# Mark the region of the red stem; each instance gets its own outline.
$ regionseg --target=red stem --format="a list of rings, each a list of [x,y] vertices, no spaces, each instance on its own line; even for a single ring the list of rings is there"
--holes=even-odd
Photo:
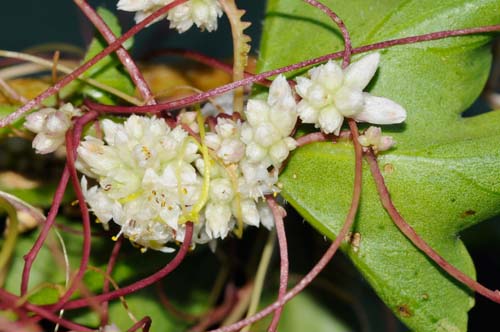
[[[322,132],[316,132],[308,134],[307,134],[296,139],[296,142],[298,146],[299,147],[316,142],[322,142],[327,141],[330,135],[325,134]]]
[[[289,275],[289,266],[287,241],[283,218],[286,214],[282,207],[278,205],[273,196],[266,196],[267,202],[272,211],[275,223],[279,245],[280,257],[280,282],[278,296],[278,301],[282,301],[287,291]],[[276,332],[283,309],[283,305],[276,310],[271,323],[268,329],[268,332]]]
[[[207,99],[227,92],[242,86],[257,82],[272,76],[324,62],[331,59],[336,59],[342,57],[345,51],[340,51],[287,66],[258,74],[252,76],[247,78],[218,87],[208,91],[177,100],[171,101],[150,106],[111,106],[98,104],[90,101],[87,104],[97,111],[111,113],[157,113],[163,111],[168,111],[182,108],[203,101]],[[364,46],[352,49],[352,54],[356,54],[379,49],[387,48],[393,46],[435,40],[455,36],[459,36],[471,34],[491,32],[500,30],[500,25],[494,25],[482,27],[456,30],[450,30],[391,40]],[[3,122],[0,119],[0,128]]]
[[[95,330],[72,322],[60,317],[57,315],[45,309],[35,305],[26,302],[21,304],[21,308],[22,307],[35,313],[39,316],[60,325],[65,327],[71,330],[82,332],[95,332]],[[0,289],[0,302],[8,303],[8,306],[14,308],[19,306],[19,302],[20,298],[16,295],[12,294],[1,288]]]
[[[130,328],[126,331],[129,332],[134,332],[141,328],[143,332],[148,332],[151,326],[152,321],[150,317],[148,316],[146,316],[136,323]]]
[[[87,306],[90,301],[100,302],[107,301],[118,298],[137,291],[146,287],[160,280],[177,268],[177,267],[183,260],[189,250],[190,245],[193,233],[193,222],[187,222],[186,227],[184,241],[176,255],[165,267],[153,274],[143,279],[120,289],[88,298],[85,298],[67,302],[63,309],[74,309]]]
[[[67,167],[69,171],[73,187],[77,198],[81,213],[83,224],[83,235],[82,256],[79,268],[76,275],[72,280],[71,285],[53,308],[54,311],[60,310],[79,286],[85,274],[89,261],[91,249],[91,226],[89,213],[85,198],[81,189],[75,165],[77,145],[80,140],[84,125],[97,117],[97,113],[92,111],[79,118],[75,124],[75,130],[71,129],[66,134]]]
[[[390,195],[379,167],[375,156],[371,150],[366,151],[366,158],[369,164],[372,175],[375,181],[382,204],[398,228],[410,241],[428,257],[437,264],[452,277],[468,287],[472,290],[497,303],[500,303],[500,291],[496,290],[495,291],[488,289],[459,270],[448,262],[421,238],[409,224],[404,220],[395,207],[390,197]]]
[[[119,253],[123,242],[123,237],[119,237],[116,241],[113,247],[112,252],[109,259],[106,270],[106,277],[104,281],[103,288],[103,293],[109,292],[109,288],[111,275],[114,267],[118,258]],[[108,325],[109,319],[109,311],[108,313],[109,305],[109,301],[104,301],[101,306],[102,316],[101,326]]]
[[[53,225],[63,198],[69,179],[69,172],[68,167],[66,164],[57,188],[55,192],[51,207],[39,235],[30,251],[24,256],[25,263],[23,269],[21,280],[21,294],[22,296],[26,295],[28,288],[31,269],[33,264],[47,237],[49,232]]]
[[[305,289],[328,264],[347,235],[354,221],[358,208],[360,199],[362,184],[362,148],[358,141],[358,131],[357,126],[354,120],[348,118],[348,123],[352,132],[355,152],[355,171],[352,202],[344,224],[338,234],[334,241],[325,253],[317,263],[299,283],[288,292],[281,301],[277,301],[263,309],[255,315],[233,324],[209,331],[210,332],[230,332],[237,331],[248,325],[255,323],[276,310]]]
[[[106,56],[120,48],[123,43],[143,29],[146,26],[158,18],[166,13],[171,9],[187,1],[188,0],[176,0],[171,3],[162,7],[133,27],[124,34],[118,38],[102,51],[94,57],[76,69],[70,74],[66,76],[54,85],[47,89],[35,98],[31,100],[14,112],[5,117],[0,120],[0,128],[4,127],[19,118],[25,113],[39,105],[42,101],[56,93],[65,86],[80,76],[84,72]]]
[[[344,23],[341,18],[328,7],[322,3],[315,0],[302,0],[305,2],[321,10],[333,20],[339,28],[342,34],[345,46],[345,49],[343,53],[343,62],[342,67],[345,68],[349,65],[351,57],[352,51],[352,45],[349,33]]]
[[[147,105],[152,105],[156,104],[154,97],[148,85],[133,59],[124,47],[121,47],[115,51],[119,59],[130,75],[131,78]],[[113,43],[116,39],[116,37],[107,24],[85,0],[73,0],[76,4],[94,25],[108,43],[109,44]]]
[[[25,295],[27,293],[31,268],[37,256],[47,237],[50,230],[53,225],[63,198],[70,175],[69,167],[67,162],[55,193],[53,201],[45,222],[39,236],[30,250],[24,257],[25,263],[23,270],[21,281],[21,295]],[[84,125],[93,120],[98,115],[94,112],[88,112],[76,121],[74,127],[74,136],[77,141],[80,139]]]

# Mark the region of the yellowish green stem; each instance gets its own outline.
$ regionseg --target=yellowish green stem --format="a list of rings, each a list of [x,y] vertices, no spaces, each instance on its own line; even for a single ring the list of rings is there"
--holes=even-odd
[[[0,208],[7,212],[10,220],[10,223],[7,228],[7,232],[6,237],[4,243],[0,252],[0,271],[4,271],[11,257],[14,250],[17,239],[18,233],[18,228],[19,220],[18,222],[17,212],[12,205],[5,199],[0,197]]]
[[[269,234],[268,238],[264,247],[259,264],[255,280],[254,286],[252,290],[250,303],[249,308],[246,315],[246,318],[253,316],[257,312],[259,303],[261,298],[262,291],[264,286],[265,279],[269,266],[274,248],[276,236],[276,232],[274,228]],[[250,331],[251,325],[249,325],[240,331],[242,332],[246,332]]]

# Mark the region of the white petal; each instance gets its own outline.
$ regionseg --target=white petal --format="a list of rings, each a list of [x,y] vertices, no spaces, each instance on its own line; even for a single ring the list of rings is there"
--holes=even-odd
[[[70,118],[70,119],[75,116],[79,116],[83,114],[82,113],[80,109],[74,107],[73,104],[69,103],[65,103],[61,108],[60,106],[59,111],[62,112]]]
[[[227,139],[222,142],[219,150],[217,151],[217,155],[227,164],[240,162],[239,161],[243,158],[245,154],[245,144],[237,139]]]
[[[32,143],[32,147],[35,149],[38,154],[47,154],[53,152],[62,145],[64,144],[65,139],[64,135],[58,136],[48,136],[42,133],[37,134]]]
[[[319,83],[330,92],[333,92],[338,89],[341,85],[343,81],[344,75],[342,70],[339,65],[335,62],[330,60],[330,61],[323,65],[319,67],[317,71],[311,71],[311,78],[315,81]]]
[[[297,143],[295,139],[291,137],[287,137],[283,139],[283,141],[286,145],[290,151],[295,149],[297,147]]]
[[[297,112],[299,116],[303,123],[316,123],[318,122],[319,110],[315,108],[310,105],[307,101],[303,99],[303,100],[299,102],[297,109]]]
[[[254,138],[255,142],[256,142],[263,147],[269,147],[280,139],[280,135],[278,131],[276,130],[272,124],[268,123],[262,123],[256,128],[255,129],[254,134]]]
[[[336,108],[342,115],[346,117],[350,117],[358,113],[363,109],[364,99],[363,92],[362,94],[361,90],[353,89],[348,86],[344,86],[335,93],[334,101]]]
[[[219,149],[221,143],[221,139],[217,134],[210,132],[205,134],[205,143],[209,149],[215,150]]]
[[[241,208],[243,220],[243,222],[249,225],[256,226],[258,226],[260,217],[256,205],[254,201],[249,199],[246,199],[241,201]]]
[[[267,152],[268,151],[256,143],[252,142],[252,143],[248,144],[246,148],[246,155],[250,162],[258,162],[262,160],[266,156]]]
[[[289,154],[289,150],[287,145],[286,144],[283,140],[280,140],[271,147],[269,151],[269,154],[272,160],[274,165],[278,165],[282,162],[287,158]]]
[[[322,131],[327,134],[332,133],[338,135],[343,122],[344,117],[340,114],[334,106],[330,106],[325,108],[320,111],[319,120],[319,124]]]
[[[371,53],[357,61],[348,66],[345,71],[344,83],[349,86],[356,89],[363,90],[368,84],[375,74],[379,63],[380,57],[380,53]]]
[[[254,99],[249,99],[247,105],[247,109],[245,113],[247,120],[250,125],[254,127],[263,122],[267,122],[268,120],[269,106],[266,101]]]
[[[285,100],[291,98],[293,99],[291,89],[284,75],[280,74],[279,76],[275,78],[270,87],[269,92],[268,101],[270,105],[274,105],[278,103],[282,103]]]
[[[314,83],[311,86],[308,90],[308,93],[305,99],[307,99],[309,103],[313,106],[318,108],[326,106],[331,100],[330,95],[321,84]]]
[[[296,78],[296,81],[297,83],[295,87],[296,92],[303,98],[305,98],[307,95],[308,91],[312,84],[312,81],[306,77],[300,76]]]
[[[219,237],[223,239],[226,237],[229,231],[229,224],[231,216],[231,210],[229,206],[225,204],[219,204],[209,203],[206,207],[205,213],[206,221],[206,232],[211,238],[215,238]]]
[[[217,133],[224,138],[229,138],[237,135],[238,133],[238,128],[237,124],[233,121],[229,119],[219,118],[217,123],[216,130]]]
[[[389,99],[381,97],[372,96],[365,92],[365,104],[363,110],[358,114],[352,117],[359,122],[366,122],[376,124],[394,124],[403,122],[406,118],[406,111],[402,106]]]
[[[39,111],[33,113],[27,116],[26,119],[24,126],[29,130],[35,133],[38,133],[44,130],[47,119],[48,116],[56,112],[56,110],[52,108],[46,108]]]
[[[271,210],[266,202],[259,202],[257,205],[260,217],[260,220],[261,224],[269,230],[273,228],[274,226],[274,217]]]
[[[231,201],[234,195],[231,182],[228,178],[219,178],[211,181],[210,186],[210,199],[216,203],[227,203]]]
[[[295,126],[297,119],[297,112],[294,106],[293,108],[287,110],[283,109],[283,111],[277,110],[273,110],[270,114],[270,120],[274,127],[279,130],[279,132],[282,137],[289,136]]]
[[[104,133],[105,139],[106,142],[110,145],[114,145],[115,143],[115,138],[116,134],[119,129],[120,125],[108,119],[104,119],[101,123],[101,126]]]

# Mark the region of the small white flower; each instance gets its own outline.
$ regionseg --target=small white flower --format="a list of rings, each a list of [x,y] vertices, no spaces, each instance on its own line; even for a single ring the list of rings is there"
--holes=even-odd
[[[199,28],[210,32],[217,29],[217,19],[222,16],[222,10],[220,5],[217,0],[190,0],[177,6],[169,11],[166,16],[170,23],[170,27],[178,30],[179,33],[185,32],[194,24]],[[137,23],[143,20],[157,10],[164,6],[173,2],[173,0],[120,0],[117,5],[117,9],[127,11],[136,12],[135,19]]]
[[[179,126],[172,130],[166,125],[164,120],[133,115],[122,124],[115,123],[110,120],[102,120],[104,141],[88,136],[78,147],[79,159],[77,167],[88,176],[97,179],[99,184],[87,190],[87,179],[82,179],[83,192],[89,206],[103,224],[107,224],[111,219],[122,228],[119,234],[144,247],[169,252],[171,248],[165,246],[169,241],[182,241],[183,226],[178,223],[182,215],[187,214],[200,197],[202,182],[202,178],[192,164],[199,158],[197,145]]]
[[[345,117],[352,118],[357,121],[367,122],[377,124],[393,124],[403,122],[406,118],[406,112],[403,107],[393,101],[386,98],[378,97],[362,92],[374,76],[378,66],[380,58],[379,53],[372,53],[349,65],[346,69],[342,70],[336,62],[332,61],[309,70],[309,78],[301,76],[297,78],[296,92],[303,98],[298,105],[298,114],[304,123],[312,123],[326,133],[333,133],[338,136]]]
[[[245,146],[241,139],[241,122],[223,118],[218,118],[215,128],[215,132],[206,133],[205,142],[210,149],[214,150],[219,158],[226,164],[237,163],[245,156]]]
[[[82,115],[79,109],[74,108],[72,104],[68,103],[58,109],[52,108],[44,108],[27,116],[24,126],[29,130],[37,134],[34,139],[32,145],[38,154],[45,154],[53,152],[64,144],[66,131],[72,126],[71,117]]]
[[[177,29],[179,33],[187,31],[193,24],[202,30],[213,31],[217,29],[217,19],[222,16],[222,10],[220,5],[217,0],[191,0],[170,10],[167,17],[170,22],[170,27]]]
[[[257,163],[263,163],[267,166],[273,165],[278,168],[286,158],[291,150],[295,149],[296,143],[294,139],[290,136],[295,126],[297,119],[296,103],[289,85],[285,77],[281,75],[275,79],[271,85],[267,101],[251,99],[248,102],[245,112],[247,122],[242,125],[241,139],[247,145],[246,150],[246,156],[250,162]]]
[[[212,238],[225,238],[233,225],[232,218],[231,204],[235,195],[231,181],[227,178],[216,178],[211,181],[210,186],[210,193],[209,195],[210,199],[205,209],[206,225],[206,233]]]
[[[279,188],[275,185],[278,181],[278,169],[274,168],[269,172],[268,167],[265,163],[253,163],[246,159],[239,163],[240,165],[242,176],[239,182],[239,192],[245,197],[249,197],[256,201],[260,198],[262,198],[266,195],[279,192]]]
[[[381,151],[385,151],[389,149],[394,146],[395,142],[390,136],[382,136],[382,132],[380,127],[370,126],[364,133],[364,134],[359,136],[358,140],[361,145],[365,147],[371,146],[376,153]]]
[[[167,244],[173,241],[183,242],[186,228],[182,221],[195,220],[193,243],[206,243],[218,238],[224,239],[238,225],[272,228],[274,224],[272,213],[263,199],[265,195],[280,192],[277,186],[279,166],[296,144],[290,136],[297,119],[294,100],[289,86],[284,77],[280,75],[271,87],[267,102],[254,101],[257,107],[248,109],[247,133],[249,142],[263,150],[262,158],[258,160],[248,158],[252,148],[244,145],[242,121],[219,117],[213,132],[206,133],[200,144],[179,125],[171,130],[161,118],[132,115],[122,124],[106,119],[102,121],[103,140],[88,135],[78,148],[79,158],[76,165],[87,177],[95,179],[98,184],[88,189],[86,176],[82,178],[83,193],[90,208],[105,227],[112,221],[121,227],[118,236],[122,235],[140,246],[166,252],[174,251]],[[193,125],[195,118],[194,113],[182,113],[178,120],[185,125]],[[214,151],[202,158],[203,144]],[[205,165],[209,162],[209,180],[203,178],[206,174]]]

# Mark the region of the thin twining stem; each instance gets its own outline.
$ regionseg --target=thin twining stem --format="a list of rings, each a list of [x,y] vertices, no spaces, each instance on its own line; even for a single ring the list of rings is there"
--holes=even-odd
[[[106,268],[106,275],[110,277],[104,279],[103,289],[103,293],[109,292],[111,276],[113,270],[118,258],[123,241],[123,237],[119,237],[116,241],[114,245],[109,259]],[[101,308],[102,314],[102,318],[101,325],[103,326],[108,324],[109,316],[109,301],[103,301]]]
[[[60,325],[74,331],[83,332],[95,332],[95,330],[72,322],[61,317],[53,313],[48,310],[32,304],[28,302],[24,302],[23,304],[19,305],[20,298],[17,296],[8,292],[2,288],[0,288],[0,304],[4,307],[12,308],[14,310],[18,311],[17,308],[22,308],[30,311],[36,314],[40,317],[44,318],[52,322]]]
[[[79,287],[82,280],[87,269],[90,257],[91,245],[91,229],[89,212],[79,182],[75,166],[76,154],[76,149],[75,142],[78,142],[80,138],[74,139],[73,130],[69,130],[66,135],[67,166],[70,174],[70,178],[73,185],[80,209],[82,218],[83,230],[83,235],[82,256],[79,268],[76,274],[72,280],[70,286],[59,300],[53,309],[55,311],[61,309],[66,302],[77,289]]]
[[[30,250],[24,257],[25,262],[21,279],[21,295],[23,296],[27,294],[30,276],[30,272],[33,264],[37,256],[47,237],[50,230],[54,224],[57,215],[70,177],[70,172],[67,162],[66,165],[61,176],[59,183],[55,192],[51,207],[44,223],[41,231],[33,246]],[[84,126],[89,122],[95,119],[98,113],[92,112],[87,113],[76,121],[74,127],[74,135],[77,141],[78,141],[81,136]]]
[[[287,241],[283,218],[286,214],[283,208],[279,206],[274,197],[270,196],[266,196],[267,203],[271,209],[274,218],[280,254],[280,276],[278,296],[278,301],[281,301],[284,297],[288,288],[289,270],[289,265]],[[276,332],[283,309],[283,307],[281,307],[276,310],[267,332]]]
[[[352,51],[352,45],[350,36],[349,32],[341,18],[327,6],[320,2],[315,0],[302,0],[305,2],[321,10],[333,20],[340,30],[344,41],[345,49],[343,55],[343,62],[342,67],[345,68],[350,64]]]
[[[151,318],[148,316],[146,316],[143,318],[132,326],[132,327],[127,330],[127,332],[135,332],[141,328],[143,332],[149,332],[152,322]]]
[[[365,155],[366,159],[369,163],[371,172],[376,184],[377,190],[379,194],[382,204],[400,231],[419,249],[428,257],[438,265],[451,276],[474,291],[495,302],[500,304],[500,291],[496,290],[495,291],[488,289],[459,270],[448,262],[418,235],[415,231],[404,219],[398,212],[393,203],[373,151],[368,150]]]
[[[242,86],[261,81],[269,77],[277,75],[281,73],[288,72],[324,62],[331,59],[337,59],[343,56],[345,51],[340,51],[304,61],[291,65],[254,75],[250,77],[218,87],[208,91],[199,94],[176,100],[149,106],[115,106],[103,105],[88,101],[90,106],[97,111],[111,113],[157,113],[163,111],[175,110],[207,100],[207,99],[227,92]],[[375,50],[382,49],[398,45],[410,44],[446,38],[450,37],[500,31],[500,25],[482,26],[481,27],[455,30],[449,30],[414,36],[391,40],[359,47],[352,50],[352,54],[357,54]],[[4,121],[0,120],[0,128]]]
[[[189,250],[193,234],[193,222],[187,222],[185,228],[185,233],[183,242],[175,257],[164,267],[150,276],[135,282],[125,287],[113,291],[88,298],[84,298],[68,302],[64,307],[66,309],[73,309],[87,306],[90,301],[100,302],[112,300],[140,290],[160,280],[176,269],[183,260]]]
[[[130,75],[131,78],[147,105],[154,105],[156,102],[150,88],[144,78],[141,72],[128,52],[124,47],[121,47],[115,51],[119,59]],[[116,37],[107,24],[85,0],[74,0],[75,3],[82,11],[101,34],[108,44],[113,43],[116,39]]]
[[[242,320],[233,324],[209,331],[210,332],[229,332],[238,331],[247,325],[255,323],[284,305],[307,287],[328,264],[346,237],[353,223],[358,210],[361,193],[362,183],[362,148],[358,141],[358,131],[357,126],[354,120],[348,118],[348,122],[353,136],[353,141],[355,152],[355,171],[352,200],[351,205],[344,224],[333,242],[325,253],[312,269],[287,293],[281,301],[277,301],[262,310],[253,316]]]

